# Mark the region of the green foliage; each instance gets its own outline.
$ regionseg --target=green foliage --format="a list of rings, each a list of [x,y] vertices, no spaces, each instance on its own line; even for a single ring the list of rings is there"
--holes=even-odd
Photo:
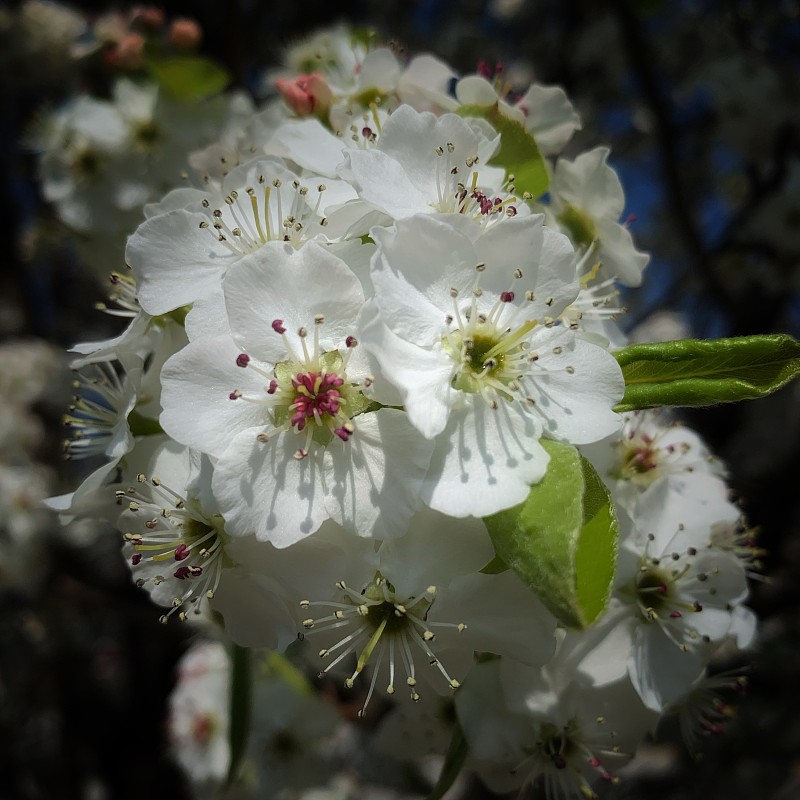
[[[211,60],[195,56],[189,57],[170,57],[160,58],[154,57],[148,60],[147,66],[152,76],[165,91],[179,100],[190,102],[198,102],[221,92],[230,84],[231,76],[225,68]]]
[[[626,385],[624,397],[615,410],[626,411],[657,406],[705,406],[762,397],[775,391],[800,374],[800,344],[789,335],[778,334],[707,340],[682,340],[651,344],[637,344],[621,349],[614,354],[622,369]]]
[[[489,122],[501,137],[500,148],[491,160],[492,164],[505,168],[507,172],[515,177],[514,183],[516,192],[520,194],[529,193],[532,199],[537,199],[546,192],[549,184],[549,176],[545,162],[532,135],[518,122],[504,115],[496,103],[492,106],[465,105],[458,109],[460,116],[481,118]]]
[[[498,556],[532,588],[552,613],[567,627],[581,629],[588,627],[602,614],[609,600],[616,564],[618,528],[615,512],[609,492],[592,467],[573,446],[543,439],[542,444],[550,455],[550,464],[542,481],[532,487],[527,499],[521,504],[488,517],[485,521]]]

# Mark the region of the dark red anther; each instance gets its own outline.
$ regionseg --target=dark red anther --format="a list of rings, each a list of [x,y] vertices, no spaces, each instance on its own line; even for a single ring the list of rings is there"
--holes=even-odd
[[[278,384],[276,380],[272,379],[269,384],[267,390],[266,390],[268,394],[274,394],[278,388]]]
[[[503,291],[500,296],[500,300],[504,303],[508,303],[512,302],[515,298],[515,293],[512,291]]]
[[[357,339],[353,336],[347,336],[345,342],[347,348],[351,348],[358,345]]]
[[[131,564],[135,566],[136,565],[137,565],[141,562],[142,558],[142,554],[138,553],[134,553],[131,558]]]
[[[367,126],[366,126],[362,128],[362,136],[367,139],[371,138],[373,134],[373,132],[371,128]]]
[[[696,612],[700,612],[703,610],[703,606],[697,601],[695,601],[693,605],[693,610]]]
[[[595,768],[596,768],[600,767],[601,763],[599,759],[595,757],[591,757],[587,762],[590,767]]]
[[[184,565],[179,567],[175,570],[173,574],[175,578],[183,580],[189,577],[190,572],[190,568]]]
[[[681,618],[683,617],[682,613],[678,610],[674,610],[670,612],[669,616],[674,619]]]
[[[190,551],[186,544],[182,543],[175,549],[174,556],[175,561],[182,561],[190,555]]]
[[[228,396],[230,400],[237,400],[240,396],[240,392],[239,394],[238,390],[233,390]]]
[[[250,361],[250,357],[246,353],[242,353],[237,356],[236,361],[236,365],[243,368],[247,366]]]
[[[286,329],[283,324],[283,320],[277,319],[272,321],[271,326],[274,331],[279,334],[285,333]]]
[[[567,761],[563,756],[559,754],[552,755],[552,759],[554,766],[558,769],[563,769],[567,767]]]
[[[657,589],[658,593],[663,595],[667,593],[668,589],[667,585],[663,583],[657,587]]]
[[[341,427],[334,430],[334,432],[342,441],[347,442],[351,436],[351,432],[344,428],[345,427]]]

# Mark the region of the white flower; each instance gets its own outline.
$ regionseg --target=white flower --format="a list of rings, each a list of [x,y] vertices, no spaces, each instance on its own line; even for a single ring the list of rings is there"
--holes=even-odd
[[[493,549],[482,521],[475,519],[453,520],[427,510],[415,515],[403,537],[383,542],[376,548],[373,542],[353,536],[332,523],[326,523],[317,533],[285,549],[261,551],[262,561],[249,560],[247,567],[269,587],[281,582],[287,602],[297,609],[298,624],[324,663],[323,674],[339,667],[347,676],[345,685],[352,688],[361,674],[372,671],[362,713],[377,687],[392,695],[404,689],[415,702],[428,683],[440,694],[456,688],[472,664],[474,650],[508,655],[532,664],[542,664],[553,653],[555,622],[528,588],[510,571],[494,576],[478,572],[493,558]],[[232,542],[234,558],[238,543]]]
[[[554,156],[559,153],[575,131],[581,128],[580,118],[561,87],[532,84],[524,94],[511,105],[505,100],[509,89],[501,80],[493,85],[484,77],[477,75],[468,75],[455,84],[456,100],[463,106],[476,106],[491,107],[497,105],[504,115],[522,124],[533,136],[541,154]]]
[[[724,465],[714,457],[696,433],[689,428],[675,422],[671,423],[656,411],[647,410],[624,414],[622,430],[606,440],[585,446],[582,451],[614,494],[615,501],[637,517],[636,507],[656,486],[666,483],[670,490],[681,495],[699,497],[708,490],[704,479],[697,480],[696,475],[717,476],[720,488],[726,471]]]
[[[326,224],[325,214],[327,185],[312,177],[309,183],[292,173],[278,158],[260,160],[232,170],[225,178],[221,189],[195,194],[195,200],[188,207],[171,210],[146,220],[129,239],[125,257],[136,275],[142,309],[155,316],[194,302],[218,289],[225,272],[233,264],[271,242],[285,242],[299,248],[306,241],[322,234]],[[345,187],[345,197],[353,196]],[[345,198],[338,193],[336,203]]]
[[[630,758],[636,743],[654,722],[654,716],[642,708],[628,682],[623,681],[598,689],[591,689],[572,682],[560,672],[559,656],[542,670],[535,670],[505,659],[477,665],[455,699],[458,717],[478,771],[494,790],[504,792],[516,786],[534,784],[541,788],[546,800],[584,800],[598,797],[592,786],[603,782],[617,784],[620,779],[611,772]]]
[[[619,427],[619,419],[611,409],[623,393],[622,375],[613,357],[554,322],[578,291],[572,249],[565,237],[542,226],[542,217],[520,217],[489,228],[452,214],[446,217],[417,216],[397,223],[395,229],[371,231],[378,247],[371,266],[378,312],[364,330],[364,343],[378,358],[388,379],[398,387],[411,423],[436,444],[422,499],[433,508],[457,516],[484,516],[523,501],[531,484],[542,478],[549,459],[537,440],[543,435],[578,444],[596,440]]]
[[[450,113],[439,117],[428,112],[420,113],[404,105],[393,112],[382,128],[377,145],[369,149],[349,149],[344,152],[345,162],[339,169],[339,175],[354,186],[361,200],[396,220],[423,213],[454,212],[485,220],[495,220],[527,210],[527,206],[504,190],[505,173],[502,169],[484,166],[499,146],[499,138],[492,131]]]
[[[364,536],[399,535],[418,504],[418,488],[428,464],[431,446],[415,433],[402,412],[388,407],[366,413],[373,400],[364,393],[374,382],[367,359],[357,353],[357,318],[364,302],[361,284],[344,262],[313,242],[296,251],[289,245],[270,244],[233,266],[224,284],[232,336],[205,337],[191,343],[167,362],[163,371],[162,426],[179,441],[217,458],[213,487],[231,535],[253,534],[284,547],[317,529],[329,516]]]
[[[624,207],[624,195],[618,176],[607,163],[609,148],[599,147],[580,155],[573,161],[561,157],[557,162],[549,190],[551,197],[551,210],[562,230],[567,233],[577,247],[589,247],[596,241],[598,245],[598,255],[608,273],[615,276],[625,285],[638,286],[641,282],[641,274],[649,259],[647,255],[636,250],[627,227],[618,223]]]
[[[200,642],[191,646],[178,664],[176,686],[169,698],[167,729],[171,747],[176,759],[194,785],[201,785],[207,782],[219,786],[226,777],[230,761],[229,729],[230,723],[230,662],[224,646],[217,642]]]
[[[574,662],[590,682],[600,685],[617,679],[625,670],[646,706],[657,711],[676,701],[699,676],[712,653],[730,634],[746,636],[746,630],[733,611],[746,599],[747,591],[744,569],[735,557],[710,543],[715,526],[738,519],[738,509],[727,501],[723,484],[707,476],[697,475],[695,480],[705,484],[705,496],[687,497],[671,491],[665,482],[654,488],[638,507],[639,526],[623,533],[613,599],[605,616],[595,628],[572,640]]]

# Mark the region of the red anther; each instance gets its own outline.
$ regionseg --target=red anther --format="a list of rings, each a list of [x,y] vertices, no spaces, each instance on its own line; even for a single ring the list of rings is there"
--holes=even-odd
[[[515,293],[512,291],[503,291],[500,296],[500,300],[504,303],[508,303],[512,302],[515,298]]]
[[[189,567],[184,565],[178,568],[174,571],[173,576],[178,579],[183,580],[189,577],[190,571]]]
[[[237,356],[236,361],[236,365],[243,368],[247,366],[250,362],[250,358],[246,353],[242,353]]]
[[[353,336],[347,336],[345,342],[347,348],[351,348],[358,345],[357,339]]]
[[[137,565],[141,562],[142,558],[142,554],[138,553],[134,553],[131,558],[131,564],[135,566],[136,565]]]
[[[352,434],[345,427],[341,427],[334,430],[334,432],[342,441],[347,442]]]
[[[285,333],[286,329],[283,324],[283,320],[276,319],[272,321],[271,326],[274,331],[279,334]]]
[[[596,768],[600,767],[601,763],[599,759],[595,757],[591,757],[587,762],[590,767],[595,768]]]
[[[277,389],[278,385],[277,381],[273,378],[268,386],[267,390],[266,390],[268,394],[274,394]]]
[[[369,139],[372,137],[373,133],[372,129],[370,127],[366,126],[362,128],[362,136],[365,138]]]
[[[675,611],[670,612],[669,616],[674,619],[681,618],[683,616],[681,612],[677,610],[673,610]]]
[[[240,396],[240,392],[239,394],[238,390],[234,390],[228,396],[230,400],[237,400]]]
[[[190,551],[186,544],[182,543],[175,549],[174,555],[175,561],[182,561],[190,555]]]
[[[559,754],[552,755],[552,759],[554,766],[558,769],[563,769],[567,767],[567,761],[563,756]]]
[[[481,59],[477,65],[476,72],[482,77],[489,79],[492,77],[492,71],[487,62]]]
[[[661,594],[666,594],[668,590],[668,589],[667,585],[662,583],[657,588],[658,593]]]

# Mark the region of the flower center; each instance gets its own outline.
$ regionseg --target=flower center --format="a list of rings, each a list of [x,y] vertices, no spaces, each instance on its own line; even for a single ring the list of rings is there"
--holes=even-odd
[[[646,552],[641,556],[639,570],[630,589],[642,617],[649,623],[659,622],[662,626],[682,625],[684,615],[703,611],[702,605],[684,594],[679,583],[691,570],[692,566],[690,559],[697,555],[697,550],[690,546],[685,554],[673,553],[661,559],[649,556]],[[682,641],[685,633],[692,633],[688,630],[675,634],[675,638]],[[696,575],[701,582],[708,578],[704,575]],[[651,533],[648,543],[654,541]]]
[[[467,627],[462,623],[428,623],[427,616],[436,596],[436,586],[429,586],[422,593],[404,598],[398,596],[393,585],[378,572],[373,581],[358,593],[340,580],[336,585],[340,597],[336,602],[301,601],[301,609],[316,607],[330,609],[333,613],[317,618],[308,618],[302,622],[306,636],[319,635],[331,639],[331,643],[319,650],[319,656],[324,659],[334,656],[333,660],[321,671],[320,676],[324,675],[352,653],[357,657],[356,667],[344,683],[347,688],[352,688],[358,675],[371,663],[373,669],[371,682],[359,716],[364,715],[384,663],[388,666],[387,695],[395,694],[395,677],[399,667],[405,672],[411,699],[416,702],[421,698],[417,690],[417,670],[415,655],[423,654],[426,664],[436,667],[450,688],[457,689],[461,683],[453,679],[430,648],[435,639],[434,627],[448,627],[463,631]],[[345,628],[346,635],[342,636],[338,633],[331,637],[330,632]]]
[[[460,157],[463,153],[457,154],[455,145],[449,142],[442,146],[436,146],[435,151],[438,158],[436,165],[436,179],[437,197],[430,205],[439,213],[458,213],[470,216],[478,220],[497,219],[516,216],[518,198],[514,195],[514,176],[509,176],[503,188],[502,196],[490,196],[478,187],[479,173],[474,168],[479,161],[478,155],[469,155],[463,160],[463,164],[471,174],[466,183],[461,180],[460,175],[462,167]]]
[[[292,426],[301,431],[305,428],[307,421],[313,421],[316,425],[321,425],[329,419],[336,419],[339,415],[340,407],[344,401],[341,390],[345,381],[336,374],[319,373],[311,371],[306,373],[299,372],[291,381],[291,385],[295,392],[293,401],[289,407],[293,411],[290,421]]]
[[[150,584],[157,587],[167,580],[176,591],[172,598],[170,611],[159,618],[163,624],[176,612],[181,620],[186,618],[185,608],[189,604],[197,604],[194,611],[200,614],[199,599],[213,599],[225,562],[224,546],[226,538],[221,517],[206,518],[195,506],[154,476],[148,479],[143,473],[136,477],[140,488],[116,491],[117,504],[128,501],[128,514],[125,521],[131,526],[123,535],[135,576],[137,571],[143,573],[135,582],[140,587]],[[173,565],[162,571],[161,566]]]
[[[241,196],[239,191],[233,189],[224,199],[225,207],[212,209],[210,219],[200,223],[199,227],[210,232],[217,241],[239,256],[253,252],[269,241],[281,241],[290,243],[295,247],[300,247],[314,232],[309,233],[309,227],[321,228],[327,226],[327,219],[319,213],[326,185],[318,184],[316,204],[311,205],[308,198],[310,190],[296,179],[287,184],[277,177],[270,181],[265,175],[258,175],[258,186],[246,186],[243,192],[246,198]],[[211,209],[210,199],[204,199],[202,204],[205,209]]]
[[[492,408],[498,408],[500,398],[507,401],[521,400],[530,403],[530,397],[525,385],[532,368],[539,356],[530,351],[528,337],[538,324],[538,320],[526,319],[520,323],[517,318],[523,314],[523,306],[513,304],[516,296],[512,283],[508,290],[501,293],[489,311],[484,313],[479,310],[479,302],[483,296],[483,291],[479,285],[480,274],[486,269],[484,263],[476,266],[477,275],[471,290],[470,305],[463,308],[459,304],[460,291],[454,287],[449,291],[453,300],[453,312],[446,317],[446,325],[454,327],[442,338],[442,347],[457,365],[452,381],[454,388],[469,394],[480,394]],[[523,276],[518,268],[513,274],[514,283]],[[532,294],[526,293],[526,299],[533,299]]]
[[[276,432],[289,430],[305,434],[305,442],[295,453],[296,458],[301,459],[308,455],[312,441],[324,447],[336,437],[346,443],[356,430],[352,420],[356,415],[366,410],[371,402],[360,389],[369,386],[370,377],[362,384],[354,384],[348,380],[346,370],[351,351],[359,343],[352,335],[346,338],[344,356],[337,350],[325,351],[320,347],[319,330],[324,321],[323,315],[316,315],[315,320],[313,346],[307,346],[308,331],[305,327],[297,330],[303,352],[297,352],[287,337],[282,320],[273,320],[270,327],[283,338],[290,359],[277,363],[272,370],[260,366],[245,353],[237,355],[236,363],[239,367],[253,369],[266,380],[264,395],[254,397],[245,395],[237,389],[229,393],[229,399],[253,402],[268,405]],[[266,442],[271,433],[258,434],[260,441]]]

